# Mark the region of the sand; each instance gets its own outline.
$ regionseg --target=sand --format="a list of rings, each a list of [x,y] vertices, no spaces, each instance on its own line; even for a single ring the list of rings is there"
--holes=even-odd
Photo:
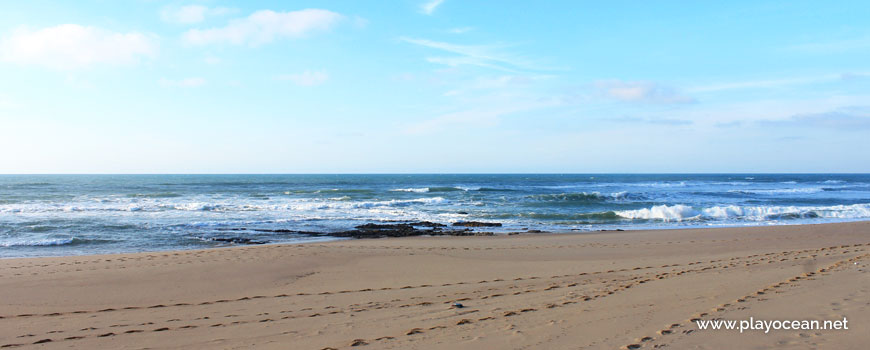
[[[253,246],[204,250],[72,257],[0,260],[0,346],[15,348],[149,349],[186,348],[341,349],[355,347],[366,349],[613,349],[617,348],[718,349],[865,349],[870,347],[870,255],[870,222],[816,225],[478,237],[423,237],[286,245]],[[771,331],[699,330],[692,318],[739,320],[751,318],[769,320],[848,319],[849,330],[777,330]]]

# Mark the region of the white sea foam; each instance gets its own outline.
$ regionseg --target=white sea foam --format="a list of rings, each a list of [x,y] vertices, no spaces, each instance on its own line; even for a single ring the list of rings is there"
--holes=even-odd
[[[420,188],[406,188],[392,189],[389,191],[396,192],[407,192],[424,193],[428,192],[431,190],[427,187],[424,187]]]
[[[630,219],[641,219],[650,220],[654,219],[661,220],[668,222],[673,221],[681,221],[697,217],[699,214],[696,210],[689,206],[683,205],[675,205],[671,206],[665,205],[661,205],[648,208],[634,210],[614,211],[619,216]]]
[[[658,188],[665,188],[686,187],[692,185],[703,185],[703,182],[697,182],[675,181],[663,181],[659,182],[648,182],[626,183],[622,183],[618,185],[625,186],[637,187]],[[601,184],[595,184],[592,186],[599,187],[609,187],[614,185],[606,182]]]
[[[134,199],[123,202],[109,203],[99,203],[89,202],[66,205],[32,203],[0,205],[0,213],[13,214],[64,213],[68,215],[75,215],[91,213],[124,212],[156,212],[171,211],[194,212],[229,212],[252,211],[291,211],[329,209],[362,209],[380,207],[402,207],[416,205],[429,205],[447,203],[446,199],[442,197],[435,197],[408,199],[399,199],[376,201],[352,201],[350,196],[341,196],[322,199],[314,198],[243,201],[236,199],[209,199],[180,201],[172,199],[150,199],[146,200]]]
[[[629,192],[625,191],[609,193],[610,194],[603,194],[597,191],[592,192],[577,192],[553,194],[543,194],[526,196],[529,198],[544,201],[564,201],[568,202],[575,201],[592,201],[615,200],[627,199],[630,197]]]
[[[752,221],[761,221],[782,218],[818,218],[841,219],[853,219],[870,218],[870,204],[856,204],[852,205],[818,206],[716,206],[698,209],[684,205],[661,205],[636,210],[614,211],[618,216],[629,219],[660,220],[665,222],[704,219],[722,220],[731,219],[736,219]]]
[[[803,188],[794,188],[772,189],[754,189],[734,190],[730,190],[727,192],[735,193],[758,194],[766,195],[779,194],[795,194],[799,193],[804,194],[816,193],[824,191],[824,189],[820,187],[807,187]]]
[[[0,247],[6,247],[29,246],[55,246],[71,244],[76,239],[73,237],[71,238],[49,239],[18,240],[15,240],[0,242]]]

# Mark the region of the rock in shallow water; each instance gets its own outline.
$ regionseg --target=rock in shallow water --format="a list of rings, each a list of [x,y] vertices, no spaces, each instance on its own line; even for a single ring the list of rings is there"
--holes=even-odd
[[[321,237],[325,236],[355,238],[374,238],[397,237],[404,237],[428,235],[435,236],[492,236],[493,232],[474,232],[470,228],[460,229],[444,229],[446,225],[439,223],[424,221],[417,222],[387,224],[369,223],[357,226],[351,230],[335,232],[320,232],[300,231],[284,229],[253,229],[253,231],[260,232],[283,233],[296,234]],[[467,222],[460,225],[454,224],[454,226],[477,227],[500,227],[501,223],[491,223]],[[234,242],[232,243],[255,244],[260,243]]]
[[[468,227],[500,227],[503,225],[500,223],[485,222],[471,221],[467,221],[463,222],[456,222],[452,224],[453,226]]]
[[[251,245],[264,244],[268,242],[262,241],[254,240],[250,238],[238,237],[231,237],[229,238],[211,238],[210,240],[218,242],[222,242],[238,244],[246,244]]]

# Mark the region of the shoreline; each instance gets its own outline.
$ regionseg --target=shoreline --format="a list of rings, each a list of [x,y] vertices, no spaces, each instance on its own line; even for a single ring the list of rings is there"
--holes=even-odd
[[[14,257],[0,257],[1,260],[54,258],[75,257],[104,256],[153,253],[168,253],[198,251],[204,251],[216,249],[226,249],[258,246],[320,244],[330,242],[354,240],[377,240],[419,237],[421,238],[452,237],[460,238],[467,237],[542,235],[582,235],[606,233],[631,232],[645,232],[695,230],[740,229],[748,229],[768,227],[795,227],[819,225],[832,225],[863,222],[870,223],[870,219],[852,219],[843,221],[811,223],[790,223],[739,225],[704,226],[668,227],[655,228],[645,227],[638,228],[627,226],[612,229],[545,231],[530,228],[525,231],[465,231],[469,234],[444,234],[430,235],[423,233],[401,236],[362,237],[334,236],[330,233],[322,232],[312,232],[293,230],[282,230],[289,232],[300,232],[314,239],[309,241],[289,242],[235,243],[231,245],[202,248],[180,249],[150,250],[88,254],[66,255],[26,256]],[[352,230],[338,232],[343,233],[352,232]]]
[[[478,237],[417,237],[345,240],[302,244],[275,244],[190,250],[78,256],[2,259],[0,267],[0,345],[15,348],[236,348],[241,347],[326,349],[365,348],[593,348],[713,347],[858,348],[870,341],[870,303],[870,281],[867,274],[870,261],[870,221],[847,223],[756,227],[510,235]],[[749,319],[849,319],[850,331],[779,331],[772,334],[698,330],[691,319]]]

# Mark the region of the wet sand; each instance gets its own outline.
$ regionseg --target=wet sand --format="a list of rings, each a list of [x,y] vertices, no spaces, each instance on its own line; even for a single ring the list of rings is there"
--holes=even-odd
[[[343,241],[294,245],[267,245],[204,250],[72,257],[0,260],[0,346],[7,348],[158,349],[172,348],[363,349],[656,349],[763,349],[857,349],[870,347],[870,221],[840,224],[566,234],[539,234],[485,237],[423,237]],[[772,320],[840,320],[847,316],[849,330],[803,330],[753,331],[699,330],[692,319],[742,320],[750,318]]]

